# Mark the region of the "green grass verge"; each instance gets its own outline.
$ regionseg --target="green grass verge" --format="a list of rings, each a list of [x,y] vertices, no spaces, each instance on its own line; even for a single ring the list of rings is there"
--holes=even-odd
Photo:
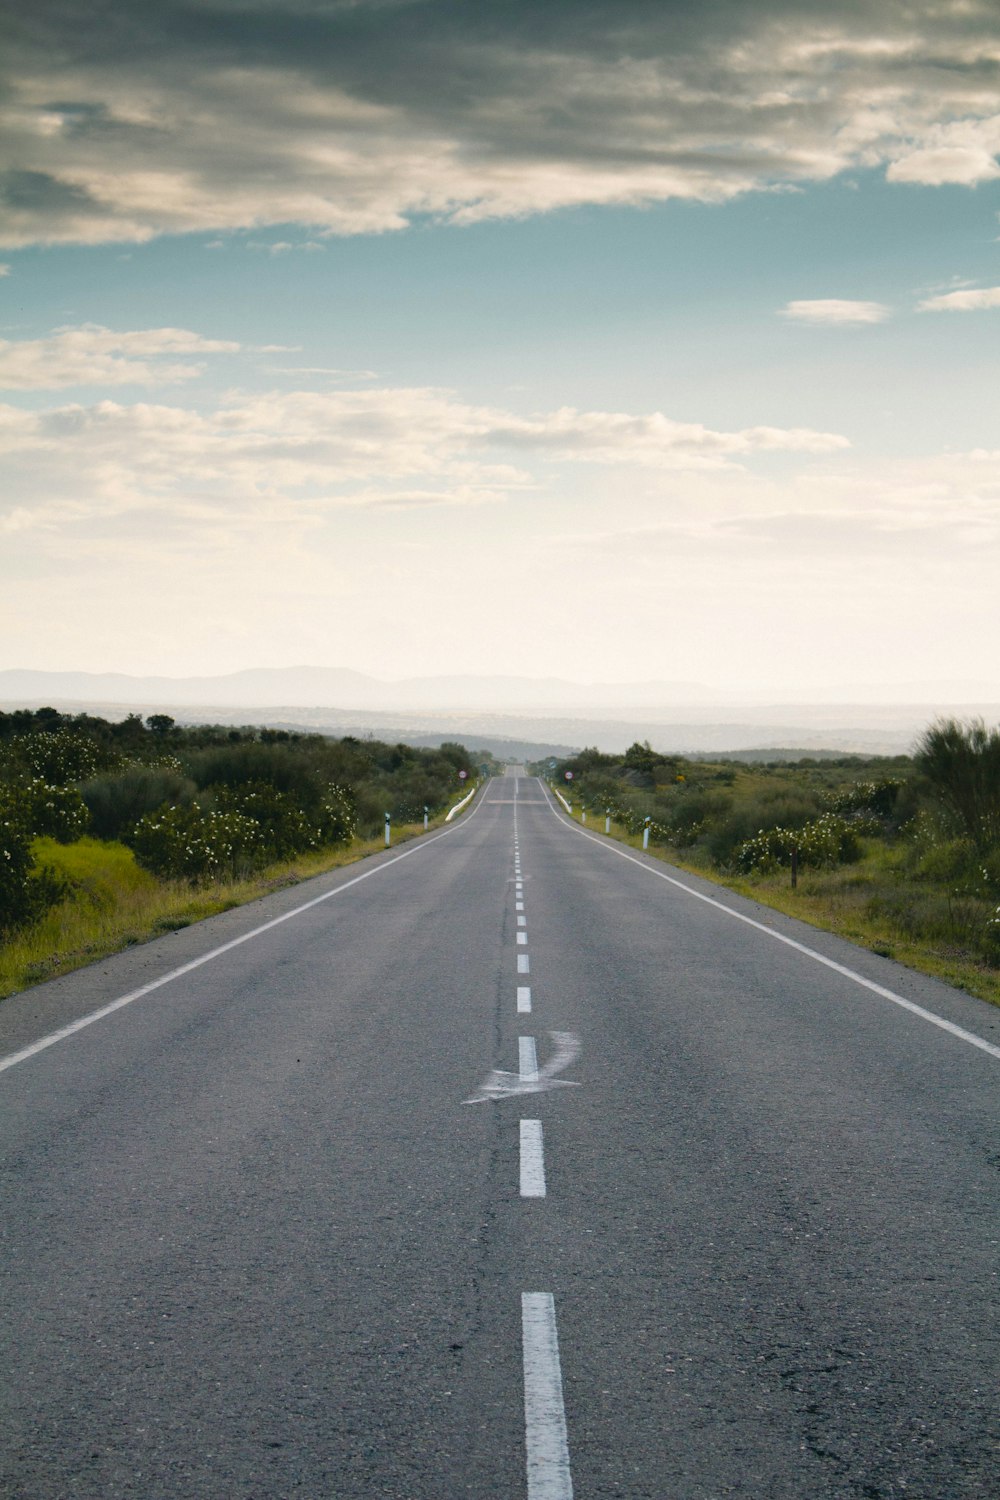
[[[792,890],[788,871],[768,875],[726,876],[707,864],[687,860],[675,849],[651,844],[647,854],[754,900],[954,986],[993,1004],[1000,1005],[1000,972],[954,940],[916,935],[907,919],[907,912],[922,913],[933,923],[935,905],[954,908],[954,897],[945,889],[907,879],[893,852],[875,840],[868,842],[864,858],[858,863],[825,870],[800,871],[797,887]],[[643,839],[612,822],[612,839],[640,850]],[[604,837],[604,818],[588,819],[587,830]]]
[[[34,842],[37,863],[48,865],[71,883],[72,893],[35,924],[0,943],[0,999],[156,937],[384,850],[384,837],[370,840],[355,840],[347,847],[301,856],[292,861],[271,866],[248,877],[202,884],[157,879],[138,865],[131,851],[122,844],[86,838],[65,846],[45,837]],[[423,824],[392,825],[392,845],[400,845],[423,833]],[[429,822],[430,830],[444,825],[444,812]]]

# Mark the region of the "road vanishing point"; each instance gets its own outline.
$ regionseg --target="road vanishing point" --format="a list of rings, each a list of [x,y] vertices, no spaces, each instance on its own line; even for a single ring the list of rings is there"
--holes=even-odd
[[[460,1500],[720,1500],[994,1500],[1000,1493],[997,1324],[1000,1011],[609,840],[571,818],[540,781],[517,773],[489,781],[458,820],[441,830],[18,995],[0,1006],[4,1371],[0,1411],[0,1493],[7,1500]]]

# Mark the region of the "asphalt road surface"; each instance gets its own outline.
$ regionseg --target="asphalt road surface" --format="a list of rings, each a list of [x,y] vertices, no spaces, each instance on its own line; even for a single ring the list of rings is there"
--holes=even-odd
[[[1000,1496],[997,1322],[1000,1014],[989,1006],[627,849],[568,819],[538,780],[496,779],[448,829],[25,993],[0,1007],[4,1369],[0,1442],[0,1494],[22,1500],[184,1497],[333,1500],[567,1500],[571,1497],[937,1500]]]

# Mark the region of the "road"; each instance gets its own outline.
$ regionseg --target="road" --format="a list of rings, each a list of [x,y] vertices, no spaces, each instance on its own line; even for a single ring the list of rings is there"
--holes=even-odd
[[[0,1494],[12,1500],[220,1497],[411,1500],[435,1497],[819,1500],[953,1500],[1000,1495],[997,1329],[1000,1015],[989,1006],[609,841],[567,818],[539,781],[514,775],[491,782],[465,815],[442,831],[27,992],[0,1007],[5,1392],[0,1420]]]

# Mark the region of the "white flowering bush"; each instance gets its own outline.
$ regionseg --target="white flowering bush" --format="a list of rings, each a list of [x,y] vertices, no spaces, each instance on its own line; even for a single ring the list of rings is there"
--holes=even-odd
[[[857,820],[848,820],[834,813],[827,813],[795,830],[778,827],[759,831],[755,837],[745,841],[735,851],[734,866],[740,873],[767,872],[791,863],[792,851],[797,848],[799,865],[820,867],[852,862],[860,858],[861,850],[859,835],[862,831]]]
[[[9,786],[0,789],[0,933],[9,932],[30,923],[66,894],[66,885],[49,868],[35,869],[32,848],[32,835],[23,814],[23,809],[11,796]]]
[[[25,823],[33,836],[49,836],[62,843],[74,842],[86,833],[89,820],[88,810],[80,792],[76,787],[49,783],[42,777],[32,777],[11,785],[10,792],[22,809]]]
[[[862,815],[867,815],[880,819],[887,819],[891,816],[904,783],[901,778],[883,778],[878,780],[856,782],[833,792],[828,799],[831,810],[846,817]]]
[[[27,770],[51,784],[63,786],[91,777],[96,773],[101,758],[93,741],[85,736],[60,729],[53,731],[43,731],[21,736],[12,744],[18,759]]]
[[[143,866],[159,876],[198,879],[223,877],[238,869],[256,868],[275,861],[349,841],[356,832],[354,799],[345,787],[329,782],[320,801],[303,809],[295,792],[283,791],[266,782],[258,781],[234,787],[216,786],[199,795],[215,804],[208,808],[192,802],[164,805],[138,819],[122,836]]]
[[[158,876],[190,879],[217,878],[231,873],[236,865],[256,863],[261,841],[259,824],[246,814],[232,811],[204,811],[196,805],[185,807],[167,806],[140,819],[125,840],[132,848],[139,863]]]
[[[330,781],[327,785],[320,810],[320,822],[321,842],[326,845],[332,845],[350,842],[357,832],[358,820],[355,798],[347,787]]]

